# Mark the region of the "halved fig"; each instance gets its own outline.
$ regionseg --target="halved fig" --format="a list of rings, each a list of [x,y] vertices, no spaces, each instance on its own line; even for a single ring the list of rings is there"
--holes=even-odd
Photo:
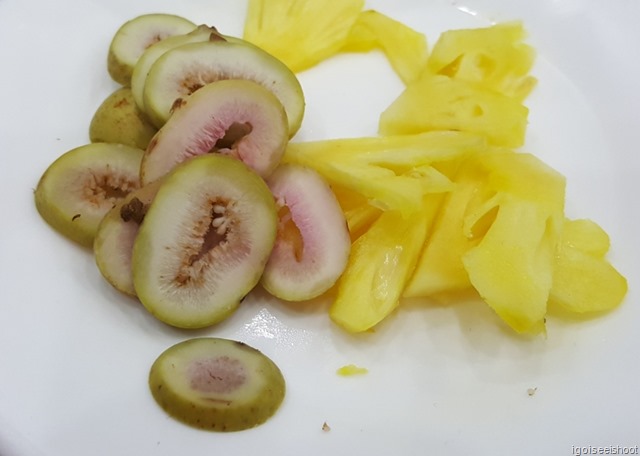
[[[284,399],[286,386],[282,372],[274,362],[260,351],[244,343],[227,339],[205,337],[187,340],[176,344],[164,351],[151,366],[149,377],[149,388],[156,402],[172,417],[188,425],[204,430],[226,432],[245,430],[262,424],[275,414]]]
[[[131,77],[131,88],[135,102],[140,109],[144,111],[144,85],[148,74],[151,67],[159,57],[169,50],[188,43],[219,40],[227,40],[215,28],[205,25],[199,25],[197,28],[186,34],[170,36],[154,44],[147,48],[137,61],[133,69]]]
[[[98,227],[93,246],[96,264],[103,277],[116,289],[130,296],[136,296],[132,274],[132,253],[134,242],[147,210],[163,180],[159,180],[131,192],[105,215]]]
[[[193,156],[210,153],[218,153],[232,156],[239,159],[261,176],[266,177],[275,169],[284,153],[288,138],[287,118],[283,106],[271,92],[255,82],[244,80],[226,80],[209,84],[196,92],[187,99],[184,106],[171,117],[154,138],[147,149],[141,165],[141,179],[143,183],[148,183],[164,175],[179,163]]]
[[[193,328],[205,327],[221,321],[232,313],[246,294],[258,283],[274,243],[277,219],[273,197],[262,178],[237,159],[217,154],[209,154],[192,158],[179,165],[165,178],[147,212],[134,243],[132,265],[135,291],[142,304],[158,319],[176,327]]]
[[[256,46],[237,41],[214,41],[186,44],[170,50],[162,55],[151,67],[144,86],[144,104],[147,114],[158,127],[162,126],[176,109],[186,101],[187,97],[205,85],[217,81],[227,79],[247,79],[258,83],[273,92],[283,105],[287,114],[289,125],[289,136],[293,136],[300,127],[304,113],[305,103],[302,88],[294,73],[280,61]]]
[[[131,89],[127,87],[121,87],[113,92],[100,104],[91,121],[89,128],[90,142],[103,142],[125,144],[145,150],[157,130],[150,122],[146,116],[136,105]]]
[[[139,187],[139,169],[144,150],[119,144],[103,143],[92,143],[71,150],[62,155],[49,166],[40,179],[35,190],[35,202],[37,210],[47,223],[66,237],[86,247],[91,247],[100,222],[109,210],[129,193]]]
[[[261,282],[265,289],[278,298],[290,301],[300,301],[310,299],[320,295],[330,289],[336,282],[346,267],[350,251],[351,241],[345,217],[335,196],[328,185],[316,171],[299,165],[287,164],[279,167],[266,181],[275,198],[278,211],[278,230],[275,245],[263,274]]]
[[[140,15],[124,23],[116,32],[113,37],[108,51],[107,66],[108,71],[113,80],[124,86],[129,86],[132,71],[139,57],[149,46],[170,36],[185,34],[193,30],[197,26],[187,19],[176,15],[156,13]]]

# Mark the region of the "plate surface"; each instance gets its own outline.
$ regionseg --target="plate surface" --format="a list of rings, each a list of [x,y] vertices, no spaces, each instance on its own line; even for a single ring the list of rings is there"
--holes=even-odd
[[[636,451],[640,442],[640,312],[638,301],[640,244],[638,132],[640,128],[640,64],[638,59],[640,3],[633,0],[496,0],[370,1],[366,4],[423,31],[432,45],[445,29],[483,26],[495,21],[522,19],[539,54],[534,72],[541,82],[526,104],[532,109],[526,148],[567,176],[567,215],[596,219],[612,237],[611,261],[629,279],[630,291],[624,304],[613,313],[583,322],[549,318],[547,338],[517,338],[482,304],[466,301],[450,307],[409,303],[371,334],[350,337],[329,322],[324,301],[297,307],[276,302],[257,290],[230,319],[215,327],[193,333],[175,330],[158,323],[135,302],[116,293],[100,276],[91,254],[60,237],[38,217],[31,194],[42,172],[60,153],[87,142],[89,121],[100,102],[116,87],[106,73],[106,51],[113,33],[122,22],[145,12],[169,12],[214,25],[225,34],[241,34],[246,3],[217,0],[60,0],[0,0],[0,88],[0,141],[3,220],[0,224],[0,450],[1,456],[158,455],[266,452],[274,454],[462,455],[577,455],[589,446]],[[242,340],[262,350],[280,365],[288,382],[288,394],[279,412],[262,427],[230,435],[195,431],[168,418],[154,403],[146,386],[149,365],[168,346],[195,335],[214,335]],[[307,96],[307,115],[296,140],[375,135],[378,115],[403,89],[381,54],[366,55],[340,55],[299,76]],[[336,375],[336,368],[352,363],[369,369],[368,375],[345,378]]]

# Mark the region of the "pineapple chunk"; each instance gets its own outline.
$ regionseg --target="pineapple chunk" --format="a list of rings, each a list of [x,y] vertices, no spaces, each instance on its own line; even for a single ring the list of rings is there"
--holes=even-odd
[[[457,132],[434,132],[420,135],[374,138],[359,138],[308,142],[304,143],[289,143],[283,161],[296,163],[314,168],[333,185],[352,190],[364,196],[370,204],[383,210],[400,210],[405,216],[420,209],[422,204],[422,198],[425,193],[440,193],[450,191],[452,186],[447,177],[436,169],[427,169],[440,162],[446,162],[485,147],[484,139],[479,136]]]
[[[483,175],[473,161],[467,160],[460,166],[460,170],[453,179],[455,186],[452,192],[445,196],[441,209],[436,217],[431,235],[425,244],[414,272],[403,293],[404,297],[432,297],[436,295],[463,290],[472,287],[462,261],[462,257],[468,250],[477,245],[481,237],[478,233],[468,233],[463,230],[464,220],[474,198],[482,189]]]
[[[262,48],[284,62],[292,71],[297,72],[307,69],[340,51],[344,46],[350,31],[364,5],[364,0],[343,0],[329,4],[321,0],[249,0],[243,35],[244,39]]]
[[[349,35],[346,43],[342,50],[348,52],[360,52],[380,48],[384,53],[394,70],[406,85],[417,79],[424,69],[428,55],[427,41],[425,35],[375,10],[368,10],[360,13]]]
[[[624,298],[628,289],[627,281],[604,257],[608,250],[608,236],[596,223],[586,220],[566,220],[561,242],[558,247],[553,276],[553,284],[550,292],[549,305],[558,305],[572,312],[580,313],[599,312],[610,310],[618,306]]]
[[[532,47],[522,42],[525,37],[525,32],[521,22],[511,22],[484,28],[452,30],[444,32],[437,41],[428,60],[424,77],[435,75],[443,75],[456,79],[476,83],[484,88],[495,91],[522,101],[536,85],[536,79],[529,74],[535,60],[535,53]]]
[[[582,219],[572,220],[566,219],[564,224],[563,233],[563,243],[568,247],[572,247],[599,258],[603,258],[610,248],[610,240],[608,234],[596,223],[587,219]]]
[[[329,315],[334,322],[349,332],[360,332],[368,330],[384,319],[397,307],[405,285],[415,266],[420,250],[437,209],[437,205],[426,205],[426,210],[416,211],[407,218],[403,218],[402,214],[396,211],[384,211],[367,231],[354,242],[348,264],[337,286],[337,295],[329,310]],[[425,198],[439,197],[431,195]]]
[[[491,145],[517,148],[524,144],[528,114],[528,109],[515,99],[494,91],[488,90],[468,82],[456,80],[445,76],[425,77],[409,85],[401,95],[380,115],[379,130],[382,135],[393,135],[414,134],[436,130],[456,130],[485,135]]]
[[[515,153],[497,153],[483,158],[481,164],[488,172],[487,186],[496,193],[488,202],[498,207],[495,219],[478,244],[463,255],[462,260],[471,282],[480,295],[499,316],[516,331],[534,333],[543,331],[548,299],[553,279],[553,269],[556,247],[560,239],[564,218],[564,177],[531,155]]]

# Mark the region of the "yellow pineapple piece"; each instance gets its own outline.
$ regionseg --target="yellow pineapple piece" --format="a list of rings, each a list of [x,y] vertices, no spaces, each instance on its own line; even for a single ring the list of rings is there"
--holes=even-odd
[[[378,48],[382,50],[396,73],[407,84],[417,79],[424,69],[428,55],[428,50],[426,36],[402,23],[374,10],[367,10],[360,13],[352,28],[345,45],[342,50],[349,52],[363,52]]]
[[[608,235],[594,222],[586,220],[566,220],[561,242],[558,247],[553,274],[553,284],[550,292],[549,305],[558,305],[572,312],[579,313],[600,312],[610,310],[616,307],[623,301],[628,289],[627,281],[604,257],[608,250]]]
[[[359,236],[369,228],[374,221],[378,218],[382,211],[380,209],[370,205],[365,197],[355,191],[339,186],[333,186],[332,189],[340,205],[346,220],[352,242],[356,240]]]
[[[535,50],[523,42],[526,34],[521,22],[510,22],[483,28],[451,30],[444,32],[437,41],[428,60],[424,76],[443,75],[456,79],[476,83],[483,87],[515,98],[521,102],[536,85],[536,79],[529,74],[535,59]]]
[[[329,310],[330,317],[338,325],[350,332],[360,332],[368,330],[384,319],[397,307],[405,285],[415,266],[422,245],[437,209],[434,205],[432,210],[416,211],[405,219],[399,211],[384,211],[370,228],[353,243],[350,257],[346,268],[337,285],[337,295]]]
[[[488,202],[497,207],[495,218],[478,244],[463,255],[462,260],[473,286],[492,309],[510,326],[518,332],[543,332],[549,294],[552,284],[556,247],[561,237],[563,220],[565,178],[530,154],[510,153],[497,153],[483,157],[480,164],[488,173],[487,186],[496,193]]]
[[[453,179],[455,187],[450,193],[445,196],[441,208],[436,217],[432,231],[424,246],[414,272],[403,292],[404,297],[429,297],[462,290],[472,287],[468,275],[462,261],[462,256],[480,241],[482,233],[467,233],[463,228],[466,215],[475,197],[481,192],[484,175],[475,164],[475,161],[466,160],[462,165]]]
[[[608,234],[594,221],[587,219],[566,219],[564,223],[563,234],[563,244],[572,247],[599,258],[603,258],[610,248],[610,239]]]
[[[528,115],[528,109],[515,99],[470,83],[439,75],[423,78],[407,86],[404,92],[380,115],[379,130],[382,135],[402,135],[441,130],[456,130],[485,135],[491,145],[515,148],[523,145],[525,137]]]
[[[343,0],[331,3],[321,0],[249,0],[248,9],[245,21],[243,38],[248,41],[262,48],[284,62],[292,71],[297,72],[307,69],[340,51],[344,46],[350,31],[364,5],[364,0]]]
[[[431,170],[427,169],[440,162],[446,162],[485,147],[484,138],[475,135],[458,132],[434,132],[420,135],[371,138],[356,138],[298,143],[289,143],[283,161],[296,163],[314,168],[329,181],[331,185],[349,189],[363,195],[370,204],[383,210],[398,210],[406,215],[421,208],[423,194],[428,193],[439,193],[451,190],[452,186],[447,177],[436,169]]]

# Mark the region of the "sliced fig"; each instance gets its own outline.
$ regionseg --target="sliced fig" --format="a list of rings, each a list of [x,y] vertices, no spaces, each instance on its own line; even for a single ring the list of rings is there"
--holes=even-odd
[[[124,86],[129,85],[133,69],[139,57],[149,46],[170,36],[186,34],[194,29],[196,25],[185,18],[176,15],[156,13],[140,15],[124,23],[116,32],[113,37],[108,51],[107,68],[109,73],[113,80]]]
[[[265,289],[278,298],[290,301],[302,301],[321,295],[334,285],[346,267],[350,251],[351,242],[345,217],[335,196],[328,185],[318,173],[311,169],[299,165],[287,164],[281,166],[268,178],[267,182],[276,200],[279,220],[276,242],[262,277],[261,282]]]
[[[172,417],[190,426],[201,429],[222,432],[239,431],[255,427],[263,423],[276,413],[284,399],[286,386],[281,370],[271,359],[256,349],[244,343],[227,339],[207,337],[191,339],[176,344],[164,351],[151,366],[149,377],[149,388],[156,402]]]
[[[262,178],[237,159],[217,154],[209,154],[191,158],[178,166],[166,176],[146,214],[134,243],[132,265],[134,287],[139,300],[158,319],[176,327],[193,328],[209,326],[229,316],[237,307],[242,299],[258,282],[275,241],[277,219],[273,197]]]
[[[140,109],[144,111],[144,86],[149,70],[155,61],[167,51],[174,48],[188,43],[217,40],[227,40],[214,27],[210,27],[206,25],[200,25],[195,29],[188,33],[183,35],[176,35],[168,37],[148,47],[135,63],[131,77],[131,88],[135,102]]]
[[[127,87],[121,87],[108,96],[97,109],[91,121],[89,129],[89,135],[91,142],[99,142],[118,143],[128,145],[142,149],[146,149],[151,139],[155,134],[157,130],[135,103],[131,89]]]
[[[162,55],[151,67],[144,85],[144,102],[145,110],[156,126],[161,127],[174,111],[184,103],[189,95],[209,83],[226,79],[247,79],[258,83],[273,92],[283,105],[287,114],[289,125],[289,135],[293,136],[301,125],[305,104],[302,88],[294,73],[280,61],[254,45],[237,41],[213,41],[186,44],[170,50]]]
[[[103,277],[116,289],[130,296],[136,296],[135,289],[133,283],[131,262],[133,245],[139,229],[148,208],[156,193],[162,181],[161,179],[150,184],[133,191],[111,209],[102,220],[98,227],[93,246],[96,264]]]
[[[167,122],[153,139],[146,151],[141,167],[141,180],[145,183],[151,182],[167,173],[179,163],[193,156],[210,153],[217,153],[229,155],[239,159],[261,176],[266,177],[275,169],[284,153],[288,140],[287,118],[283,106],[271,92],[255,82],[244,80],[226,80],[209,84],[191,95],[184,104]]]
[[[45,221],[56,230],[68,238],[84,246],[91,247],[100,222],[109,210],[129,193],[139,187],[139,168],[144,151],[130,146],[106,143],[92,143],[71,150],[62,155],[50,165],[39,180],[35,193],[36,208]]]

